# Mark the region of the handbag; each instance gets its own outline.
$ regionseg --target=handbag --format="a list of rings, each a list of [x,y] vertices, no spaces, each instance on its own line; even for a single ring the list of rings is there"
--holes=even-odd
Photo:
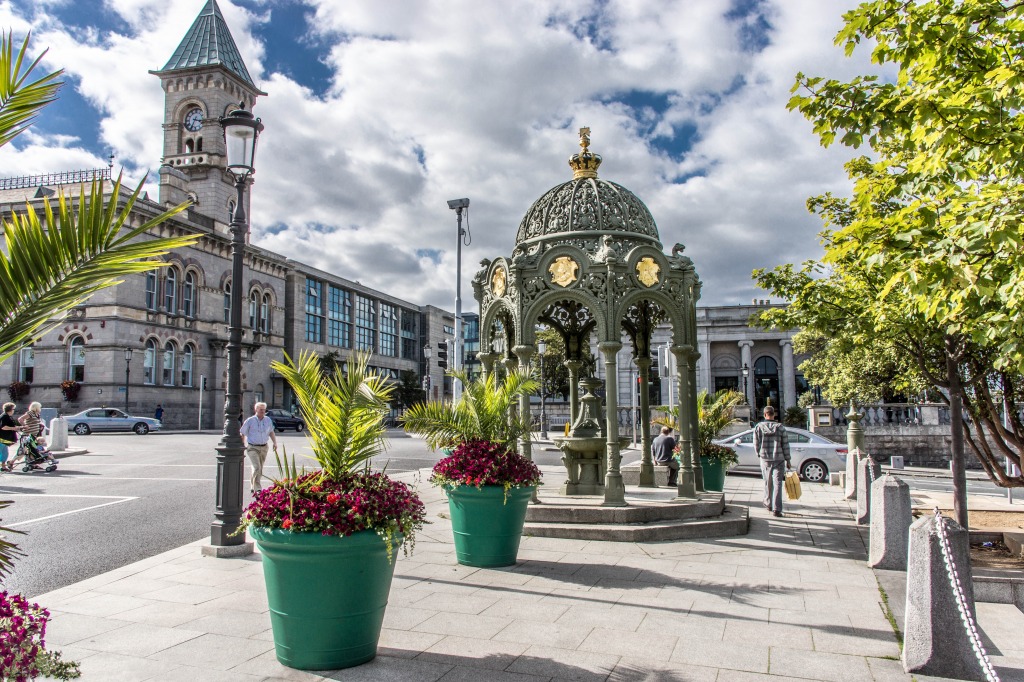
[[[788,500],[798,500],[802,494],[800,481],[798,473],[794,471],[786,472],[785,481],[785,490]]]

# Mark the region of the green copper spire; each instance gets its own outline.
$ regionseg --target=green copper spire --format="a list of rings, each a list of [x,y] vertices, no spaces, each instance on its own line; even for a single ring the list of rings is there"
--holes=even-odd
[[[209,0],[204,7],[164,68],[162,72],[206,66],[222,65],[246,83],[255,87],[218,6],[216,0]]]

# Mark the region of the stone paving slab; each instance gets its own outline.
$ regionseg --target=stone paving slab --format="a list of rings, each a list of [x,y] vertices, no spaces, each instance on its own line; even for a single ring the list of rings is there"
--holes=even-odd
[[[431,523],[419,537],[412,556],[399,555],[377,659],[345,671],[302,672],[282,667],[275,659],[259,555],[226,560],[200,556],[203,540],[35,598],[53,613],[47,639],[68,658],[81,662],[83,682],[302,680],[486,680],[491,681],[638,680],[743,682],[801,680],[912,680],[902,670],[896,637],[884,615],[875,575],[867,566],[867,529],[854,526],[853,510],[838,488],[805,484],[801,501],[787,505],[785,518],[773,519],[760,507],[761,485],[757,478],[727,477],[726,502],[750,508],[750,532],[747,536],[684,542],[628,543],[523,537],[518,565],[500,569],[465,568],[456,564],[444,494],[426,486],[421,491]],[[978,604],[979,621],[1003,680],[1024,680],[1024,615],[1011,604]]]

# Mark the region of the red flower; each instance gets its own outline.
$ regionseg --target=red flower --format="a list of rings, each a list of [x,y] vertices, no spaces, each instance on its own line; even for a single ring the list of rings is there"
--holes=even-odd
[[[287,530],[289,528],[293,525],[293,522],[291,518],[285,518],[282,522],[282,528]]]
[[[326,499],[327,503],[332,505],[337,504],[340,499],[339,495],[332,493],[328,494]]]

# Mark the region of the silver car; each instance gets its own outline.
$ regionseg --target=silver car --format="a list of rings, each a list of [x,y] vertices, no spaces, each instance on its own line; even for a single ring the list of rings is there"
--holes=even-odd
[[[846,446],[800,428],[786,427],[791,453],[791,464],[804,480],[811,482],[822,482],[827,480],[829,472],[844,471],[848,451]],[[740,462],[729,471],[755,473],[760,474],[760,463],[753,447],[753,428],[735,435],[714,441],[716,444],[731,448],[737,453]]]
[[[131,416],[116,408],[93,408],[65,417],[69,430],[78,435],[87,435],[93,432],[118,431],[133,431],[137,434],[142,435],[161,429],[162,423],[155,418]]]

